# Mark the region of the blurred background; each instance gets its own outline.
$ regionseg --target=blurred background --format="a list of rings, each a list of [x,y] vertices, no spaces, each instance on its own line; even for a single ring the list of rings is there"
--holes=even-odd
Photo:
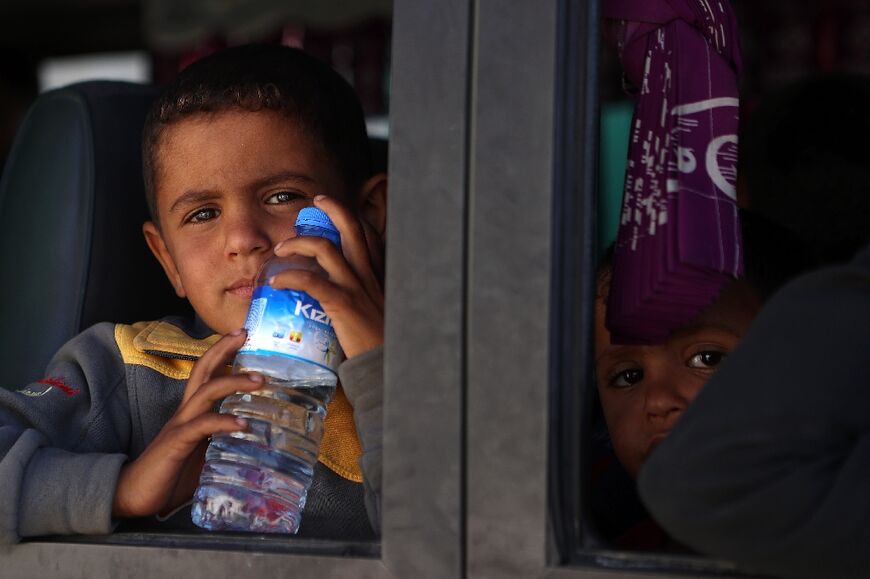
[[[300,47],[332,65],[356,88],[365,110],[371,136],[386,139],[389,101],[390,43],[392,0],[3,0],[0,4],[0,168],[7,155],[16,129],[32,100],[41,92],[81,80],[115,79],[164,84],[192,61],[223,47],[252,42],[280,43]]]

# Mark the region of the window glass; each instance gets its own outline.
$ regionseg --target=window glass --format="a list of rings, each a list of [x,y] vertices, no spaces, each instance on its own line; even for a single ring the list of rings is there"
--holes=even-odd
[[[608,381],[629,387],[643,377],[641,370],[630,364],[613,369],[609,376],[596,375],[596,358],[590,355],[596,332],[588,328],[562,334],[562,351],[571,352],[555,364],[562,392],[557,402],[571,407],[554,413],[551,426],[556,434],[557,455],[563,461],[553,493],[560,497],[555,515],[557,533],[567,541],[563,544],[575,562],[590,562],[590,555],[599,549],[618,550],[649,562],[650,566],[693,565],[694,552],[676,542],[652,520],[637,494],[632,469],[623,465],[614,449],[614,438],[608,428],[595,382]],[[870,50],[858,38],[870,29],[870,13],[863,2],[830,3],[819,0],[802,1],[802,11],[776,1],[731,0],[738,21],[743,67],[739,81],[740,143],[746,138],[746,149],[741,148],[737,193],[737,202],[747,222],[756,211],[800,233],[802,218],[780,210],[787,203],[767,201],[754,172],[745,170],[747,165],[758,166],[761,152],[758,124],[770,122],[764,104],[813,78],[870,72]],[[634,102],[624,89],[622,67],[615,45],[602,32],[597,50],[598,110],[596,213],[597,224],[593,267],[582,273],[595,279],[596,289],[585,293],[582,281],[564,291],[576,291],[584,323],[593,325],[595,301],[585,299],[601,291],[600,278],[596,278],[594,263],[600,264],[607,248],[613,243],[619,223]],[[836,83],[831,83],[831,104],[848,97],[845,87],[839,94]],[[709,356],[698,361],[713,369],[720,360]],[[564,230],[563,235],[576,235],[576,228]],[[690,557],[676,564],[674,557]],[[569,381],[575,371],[578,382]],[[664,553],[672,559],[655,558]],[[805,119],[815,113],[807,109]],[[833,235],[826,231],[819,239]]]

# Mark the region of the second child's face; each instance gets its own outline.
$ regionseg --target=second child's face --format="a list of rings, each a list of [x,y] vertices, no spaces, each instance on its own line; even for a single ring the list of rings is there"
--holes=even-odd
[[[689,325],[676,331],[665,343],[649,346],[612,344],[604,322],[606,310],[604,299],[596,300],[595,342],[597,386],[613,447],[618,459],[631,475],[635,476],[651,452],[663,440],[718,366],[733,349],[748,329],[759,308],[757,300],[745,284],[736,281],[725,290],[718,300]]]
[[[298,129],[293,121],[271,111],[250,112],[233,110],[212,114],[196,115],[169,126],[158,144],[155,188],[160,229],[145,224],[146,239],[160,260],[178,294],[188,299],[196,312],[211,329],[225,334],[244,325],[254,279],[261,265],[272,256],[275,245],[293,235],[292,229],[297,213],[321,193],[347,202],[343,186],[330,158],[321,146]]]

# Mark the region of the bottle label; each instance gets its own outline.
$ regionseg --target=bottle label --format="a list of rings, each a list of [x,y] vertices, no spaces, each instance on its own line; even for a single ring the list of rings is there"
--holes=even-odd
[[[305,292],[285,289],[275,289],[267,285],[255,287],[245,327],[247,338],[239,353],[259,355],[277,355],[300,359],[325,367],[337,373],[337,368],[345,358],[330,320],[317,301]]]

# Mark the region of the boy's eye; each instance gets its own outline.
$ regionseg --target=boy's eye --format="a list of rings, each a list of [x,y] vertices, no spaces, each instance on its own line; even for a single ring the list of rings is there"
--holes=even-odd
[[[610,383],[612,386],[619,387],[629,387],[643,380],[643,370],[637,368],[633,368],[620,372],[611,378]]]
[[[696,354],[690,358],[688,365],[693,368],[699,368],[706,369],[713,368],[719,365],[727,356],[724,352],[714,351],[704,351]]]
[[[191,223],[199,223],[207,221],[213,219],[218,216],[219,212],[216,208],[202,208],[194,212],[187,218],[186,222]]]
[[[266,200],[266,204],[276,205],[290,203],[301,199],[305,196],[297,193],[286,191],[280,191],[269,196]]]

